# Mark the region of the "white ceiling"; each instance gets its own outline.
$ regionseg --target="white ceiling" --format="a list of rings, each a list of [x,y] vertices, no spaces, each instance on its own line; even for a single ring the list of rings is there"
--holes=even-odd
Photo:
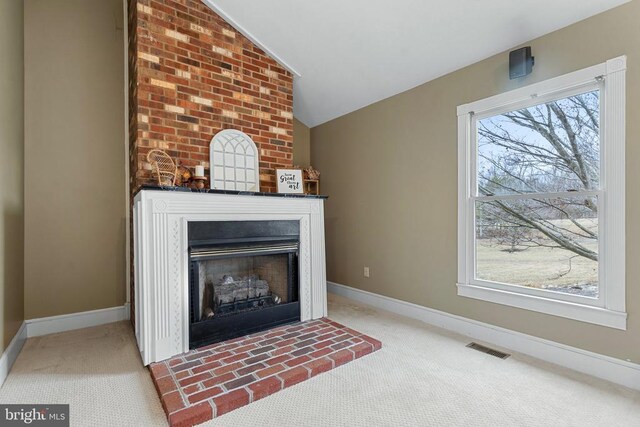
[[[624,3],[629,0],[238,0],[204,0],[243,32],[253,38],[290,68],[299,73],[294,82],[294,114],[300,121],[312,127],[391,96],[565,26]]]

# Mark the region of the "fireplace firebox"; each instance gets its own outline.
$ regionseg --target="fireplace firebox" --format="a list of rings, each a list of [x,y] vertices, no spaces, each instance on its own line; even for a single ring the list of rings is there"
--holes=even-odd
[[[269,221],[197,221],[188,223],[189,262],[190,266],[189,307],[190,313],[189,348],[195,348],[300,320],[298,261],[300,237],[299,221],[275,220]]]

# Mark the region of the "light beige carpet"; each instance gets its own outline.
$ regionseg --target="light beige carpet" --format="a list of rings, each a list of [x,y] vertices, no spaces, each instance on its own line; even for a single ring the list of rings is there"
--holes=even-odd
[[[517,354],[504,361],[464,347],[468,340],[421,323],[364,306],[330,295],[330,318],[381,340],[384,346],[381,350],[208,422],[204,426],[367,426],[640,426],[640,393]],[[0,392],[0,403],[71,403],[72,426],[144,426],[167,425],[149,374],[141,365],[132,331],[128,323],[120,323],[29,339]]]

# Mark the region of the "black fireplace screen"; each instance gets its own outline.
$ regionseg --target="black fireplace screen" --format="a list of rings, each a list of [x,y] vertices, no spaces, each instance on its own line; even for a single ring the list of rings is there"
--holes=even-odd
[[[300,319],[298,271],[299,236],[299,223],[295,221],[223,221],[219,222],[197,222],[189,224],[190,290],[190,348],[195,348],[206,344],[244,335]]]

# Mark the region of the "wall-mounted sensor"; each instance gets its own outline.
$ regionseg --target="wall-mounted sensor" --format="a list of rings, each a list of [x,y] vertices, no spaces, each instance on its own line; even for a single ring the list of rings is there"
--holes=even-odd
[[[526,76],[532,72],[532,68],[534,64],[534,58],[531,54],[531,46],[527,46],[513,51],[509,52],[509,78],[514,79]]]

